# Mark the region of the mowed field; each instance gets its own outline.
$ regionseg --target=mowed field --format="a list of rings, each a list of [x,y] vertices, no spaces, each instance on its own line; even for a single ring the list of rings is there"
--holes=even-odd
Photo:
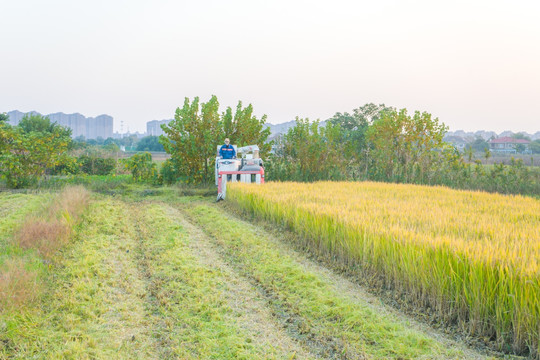
[[[135,188],[113,196],[93,193],[70,202],[64,199],[82,189],[53,193],[12,194],[0,192],[0,275],[0,358],[11,359],[347,359],[472,359],[497,358],[497,354],[465,347],[461,342],[407,316],[385,304],[385,300],[370,294],[347,275],[336,273],[291,243],[295,236],[280,228],[272,229],[238,215],[234,209],[250,209],[241,203],[239,193],[255,195],[254,187],[232,188],[234,202],[216,204],[211,197],[185,196],[176,188]],[[37,218],[42,228],[54,222],[66,237],[58,246],[50,247],[42,241],[31,242],[23,227],[35,223]],[[273,184],[257,187],[271,192]],[[72,205],[73,201],[84,204],[84,210]]]

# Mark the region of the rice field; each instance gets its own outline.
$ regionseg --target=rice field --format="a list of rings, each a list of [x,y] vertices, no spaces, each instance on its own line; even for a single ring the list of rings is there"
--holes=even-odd
[[[540,358],[540,201],[534,198],[452,190],[447,188],[397,184],[332,182],[302,183],[282,182],[255,186],[240,183],[230,184],[228,191],[228,199],[243,209],[273,222],[284,225],[302,235],[308,245],[315,251],[327,253],[348,265],[378,276],[388,285],[401,291],[421,308],[428,306],[436,311],[441,319],[458,324],[469,333],[496,341],[498,348]]]

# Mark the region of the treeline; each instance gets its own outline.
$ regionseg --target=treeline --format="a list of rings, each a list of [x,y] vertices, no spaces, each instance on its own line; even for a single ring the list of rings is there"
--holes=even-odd
[[[351,113],[337,113],[323,125],[319,123],[297,118],[295,127],[289,129],[287,133],[275,140],[273,152],[266,161],[267,179],[272,180],[287,181],[348,180],[368,180],[388,182],[441,185],[462,189],[473,189],[512,194],[540,195],[540,169],[525,166],[522,160],[512,160],[510,165],[498,164],[491,166],[485,166],[479,161],[473,162],[465,161],[464,155],[453,146],[443,141],[444,136],[448,128],[429,114],[416,112],[410,116],[405,109],[399,110],[382,105],[366,104]],[[486,150],[486,157],[490,156],[489,150]]]
[[[362,180],[447,186],[462,189],[473,189],[512,194],[540,195],[540,169],[526,166],[522,160],[512,160],[510,164],[483,165],[479,159],[472,163],[471,156],[460,152],[453,146],[443,141],[448,128],[426,112],[410,114],[404,109],[400,110],[383,105],[367,104],[348,113],[338,113],[323,123],[297,117],[296,125],[270,142],[270,129],[265,126],[267,116],[255,117],[251,104],[246,107],[240,101],[235,108],[227,107],[222,113],[216,96],[212,96],[207,102],[201,103],[198,97],[191,100],[186,98],[182,107],[177,108],[173,122],[161,126],[166,134],[140,143],[154,146],[156,140],[171,157],[158,168],[148,153],[137,154],[128,159],[118,160],[119,146],[113,139],[106,139],[100,147],[84,141],[71,141],[70,130],[57,125],[38,115],[27,116],[18,126],[8,126],[6,114],[0,114],[0,175],[9,187],[21,187],[32,186],[44,175],[86,174],[99,175],[130,173],[135,181],[147,181],[156,184],[181,182],[208,185],[213,183],[216,150],[226,137],[239,146],[257,144],[265,164],[266,178],[274,181]],[[487,148],[484,155],[487,160],[491,155]]]
[[[6,187],[13,188],[22,188],[39,186],[44,176],[79,175],[96,175],[101,176],[123,174],[131,174],[135,181],[146,181],[150,180],[156,183],[161,182],[156,166],[148,152],[138,154],[126,159],[119,159],[120,149],[115,142],[102,142],[101,146],[91,142],[71,140],[71,130],[52,122],[48,118],[41,115],[26,115],[17,126],[12,126],[7,123],[8,117],[4,114],[0,114],[0,179],[4,179]]]
[[[74,138],[74,141],[77,146],[87,147],[88,146],[97,146],[112,147],[117,146],[118,148],[122,147],[126,149],[126,151],[139,151],[160,152],[164,152],[163,146],[159,141],[159,136],[147,136],[140,138],[135,135],[131,135],[120,138],[110,138],[104,139],[100,137],[96,139],[86,139],[82,136]]]

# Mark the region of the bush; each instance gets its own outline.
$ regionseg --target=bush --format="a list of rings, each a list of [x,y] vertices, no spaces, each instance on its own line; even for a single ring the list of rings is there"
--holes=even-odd
[[[172,184],[177,182],[179,178],[179,175],[171,159],[167,159],[162,165],[161,167],[160,176],[163,182],[167,184]]]
[[[0,121],[0,177],[5,178],[7,186],[14,188],[26,187],[35,184],[48,171],[61,164],[66,158],[66,154],[71,142],[71,131],[55,123],[51,123],[49,119],[38,116],[24,117],[19,126],[10,126]]]
[[[133,180],[138,181],[147,181],[152,180],[155,182],[159,182],[159,176],[156,164],[152,160],[152,155],[148,152],[143,152],[145,153],[136,154],[127,159],[123,159],[126,168],[131,172]]]
[[[116,169],[117,163],[116,159],[112,158],[104,158],[93,156],[83,155],[78,158],[77,162],[79,163],[80,168],[82,172],[91,175],[108,175],[112,173]]]

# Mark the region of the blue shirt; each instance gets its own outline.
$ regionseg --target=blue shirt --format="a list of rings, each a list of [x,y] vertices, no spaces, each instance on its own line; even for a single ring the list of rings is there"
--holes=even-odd
[[[220,156],[224,159],[232,159],[236,156],[236,152],[233,146],[231,145],[222,145],[222,146],[219,151]]]

